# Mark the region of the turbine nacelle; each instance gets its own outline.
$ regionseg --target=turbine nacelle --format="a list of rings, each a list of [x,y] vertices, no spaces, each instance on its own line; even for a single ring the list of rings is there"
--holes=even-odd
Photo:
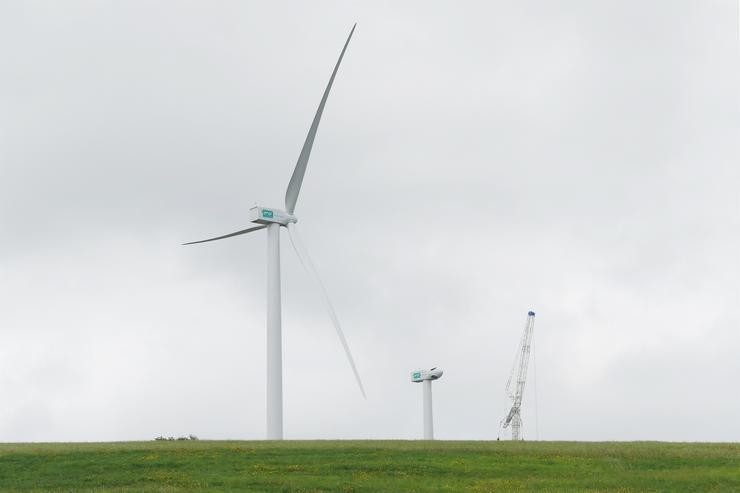
[[[250,218],[251,222],[255,223],[268,225],[274,223],[286,226],[290,223],[297,223],[297,218],[292,214],[280,209],[274,208],[269,208],[258,206],[256,206],[250,209]]]
[[[443,375],[443,371],[435,367],[428,370],[418,370],[411,373],[411,378],[412,382],[418,383],[422,382],[426,380],[435,380],[439,379]]]

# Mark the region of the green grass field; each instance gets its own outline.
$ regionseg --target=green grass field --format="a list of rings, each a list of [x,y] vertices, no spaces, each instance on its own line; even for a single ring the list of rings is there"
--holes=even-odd
[[[740,444],[697,444],[642,442],[593,443],[575,442],[468,442],[356,441],[244,442],[232,441],[147,442],[70,444],[0,444],[0,492],[180,492],[213,491],[316,492],[494,492],[503,491],[574,492],[740,492]]]

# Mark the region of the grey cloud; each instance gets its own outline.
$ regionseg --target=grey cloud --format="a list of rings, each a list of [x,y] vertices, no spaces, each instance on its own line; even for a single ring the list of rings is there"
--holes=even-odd
[[[208,438],[262,438],[264,431],[264,235],[256,234],[218,243],[181,248],[180,243],[245,228],[252,203],[279,205],[308,126],[345,35],[355,20],[359,24],[327,105],[297,209],[302,233],[336,305],[369,393],[363,402],[316,293],[283,238],[286,435],[295,438],[418,438],[421,390],[407,380],[416,366],[442,366],[447,373],[435,388],[436,434],[442,438],[494,439],[506,404],[503,390],[527,309],[535,309],[540,439],[738,440],[738,313],[738,83],[737,9],[734,2],[574,2],[485,2],[461,7],[431,2],[320,5],[180,2],[108,4],[5,2],[0,14],[0,280],[0,385],[7,405],[0,411],[0,441],[132,439],[191,433]],[[525,435],[533,437],[533,389],[525,401]],[[698,425],[707,398],[717,404],[712,425]]]

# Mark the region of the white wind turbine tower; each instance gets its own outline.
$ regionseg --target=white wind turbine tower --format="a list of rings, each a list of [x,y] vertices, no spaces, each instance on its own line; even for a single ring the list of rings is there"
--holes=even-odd
[[[432,381],[441,378],[443,371],[435,367],[428,370],[419,370],[412,372],[411,377],[413,383],[423,383],[423,416],[424,440],[433,440],[433,421],[432,398]]]
[[[294,211],[318,127],[326,102],[339,67],[355,28],[356,23],[349,34],[324,92],[296,164],[285,194],[285,210],[255,206],[250,211],[250,221],[258,225],[243,230],[209,239],[186,243],[184,245],[213,241],[240,235],[267,228],[267,394],[267,440],[281,440],[283,436],[282,361],[280,253],[279,238],[281,226],[287,228],[294,248],[303,266],[316,283],[345,352],[363,397],[365,393],[361,380],[348,345],[336,315],[311,260],[301,242],[295,226],[297,220]]]
[[[509,378],[506,385],[506,393],[512,400],[512,406],[507,415],[502,422],[502,428],[508,428],[511,424],[512,432],[512,440],[519,440],[523,439],[521,435],[521,407],[525,386],[534,324],[535,312],[529,310],[525,327],[515,358]]]

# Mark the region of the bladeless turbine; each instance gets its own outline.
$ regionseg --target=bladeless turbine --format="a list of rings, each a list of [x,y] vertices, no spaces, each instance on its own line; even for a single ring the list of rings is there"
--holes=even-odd
[[[356,26],[356,23],[350,32],[324,92],[296,164],[285,194],[285,210],[255,206],[250,211],[250,220],[258,225],[243,230],[209,239],[186,243],[184,245],[213,241],[240,235],[267,228],[267,386],[266,399],[267,419],[267,439],[280,441],[283,437],[282,358],[280,252],[279,242],[280,228],[287,227],[291,242],[303,266],[316,283],[347,357],[363,397],[365,392],[350,350],[336,315],[329,300],[328,295],[305,248],[302,243],[295,227],[297,220],[294,211],[314,141],[326,102],[339,67]]]
[[[411,376],[412,382],[423,384],[423,414],[424,440],[433,440],[433,422],[432,399],[432,389],[431,385],[432,381],[441,378],[443,371],[435,367],[428,370],[419,370],[412,372]]]

